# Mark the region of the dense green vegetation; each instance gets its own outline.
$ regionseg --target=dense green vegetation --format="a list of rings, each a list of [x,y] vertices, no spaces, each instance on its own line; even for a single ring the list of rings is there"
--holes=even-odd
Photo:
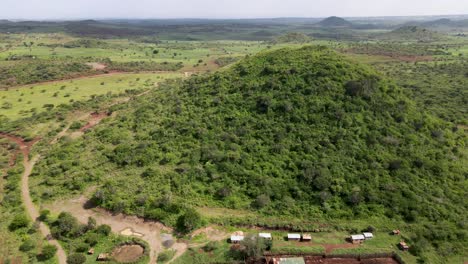
[[[386,64],[379,66],[379,68],[397,81],[399,85],[403,87],[408,91],[410,95],[421,107],[445,120],[459,124],[468,124],[468,110],[467,106],[468,90],[466,89],[468,74],[468,60],[461,60],[453,63],[439,63],[435,62],[429,63],[418,63],[390,65]]]
[[[0,258],[4,261],[12,261],[17,260],[27,262],[54,263],[53,257],[55,253],[50,255],[55,248],[44,241],[38,231],[38,224],[32,221],[26,214],[21,202],[21,196],[19,184],[22,172],[21,163],[9,169],[0,181],[2,189],[0,193],[0,217],[3,221],[0,221],[0,235],[2,242],[0,249]],[[18,159],[22,159],[21,155]]]
[[[93,72],[91,67],[79,62],[68,62],[64,60],[59,60],[55,61],[51,60],[47,61],[37,61],[33,59],[24,60],[5,66],[0,66],[0,88],[11,87],[11,86],[28,84],[45,81],[76,77],[80,75],[92,74]]]
[[[185,82],[171,81],[127,107],[119,106],[121,113],[118,118],[87,134],[84,140],[67,141],[53,148],[48,156],[40,162],[34,177],[36,184],[33,188],[38,199],[45,201],[72,193],[80,193],[88,186],[99,185],[94,197],[94,203],[117,213],[121,212],[148,217],[173,226],[187,219],[195,219],[184,226],[190,229],[198,225],[200,220],[190,207],[206,205],[239,209],[253,209],[268,216],[293,216],[301,219],[368,219],[372,217],[413,223],[415,254],[423,255],[434,247],[440,255],[461,254],[466,248],[466,228],[463,223],[467,205],[463,198],[466,194],[466,135],[453,129],[454,125],[421,111],[395,84],[368,67],[350,62],[327,48],[319,46],[295,50],[283,49],[250,57],[227,70],[206,76],[195,77]]]

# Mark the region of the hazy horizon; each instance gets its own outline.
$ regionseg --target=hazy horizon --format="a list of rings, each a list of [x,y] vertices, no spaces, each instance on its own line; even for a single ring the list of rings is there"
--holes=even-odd
[[[411,16],[455,16],[468,14],[468,1],[462,2],[458,0],[416,0],[412,1],[402,0],[383,0],[379,1],[365,0],[292,0],[288,1],[276,0],[223,0],[200,0],[196,1],[176,0],[169,1],[149,0],[124,0],[117,2],[110,0],[102,0],[98,2],[93,0],[68,1],[58,0],[3,0],[2,7],[0,11],[0,19],[23,20],[66,20],[89,19],[237,19],[270,18],[318,18],[331,16],[352,17],[388,17]]]

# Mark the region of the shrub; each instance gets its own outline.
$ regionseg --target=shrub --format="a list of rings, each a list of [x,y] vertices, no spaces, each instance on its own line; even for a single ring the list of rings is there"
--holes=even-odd
[[[210,252],[215,250],[219,247],[219,243],[216,241],[212,241],[208,242],[205,246],[204,245],[202,249],[206,252]]]
[[[107,225],[103,224],[103,225],[98,226],[96,230],[97,233],[100,234],[107,236],[111,233],[111,227]]]
[[[40,254],[38,255],[37,256],[38,260],[43,261],[51,259],[55,255],[57,251],[57,247],[55,245],[51,245],[49,244],[50,245],[45,245],[42,250]]]
[[[86,262],[86,256],[84,254],[80,253],[76,253],[69,255],[67,258],[67,263],[70,264],[81,264]]]
[[[33,240],[29,239],[26,240],[20,245],[19,250],[23,252],[27,252],[30,251],[35,248],[36,245],[35,244]]]
[[[91,246],[93,246],[97,244],[99,239],[99,235],[95,233],[89,233],[86,235],[85,242],[87,243]]]
[[[199,213],[195,210],[191,208],[178,218],[177,223],[177,227],[180,232],[187,233],[195,229],[201,225],[202,223],[202,219]]]
[[[30,221],[29,220],[27,216],[23,214],[19,214],[15,216],[8,227],[10,231],[14,231],[20,228],[23,228],[28,226]]]

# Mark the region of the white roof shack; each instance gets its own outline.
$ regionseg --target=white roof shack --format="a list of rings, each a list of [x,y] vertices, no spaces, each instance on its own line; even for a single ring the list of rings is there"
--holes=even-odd
[[[244,236],[240,236],[232,235],[230,238],[231,241],[234,242],[239,242],[244,240]]]
[[[300,239],[301,237],[301,235],[299,234],[288,234],[288,239]]]
[[[239,242],[244,240],[244,233],[241,231],[237,231],[233,233],[230,238],[231,242]]]
[[[260,238],[271,239],[272,237],[271,233],[259,233],[259,236]]]
[[[364,232],[366,233],[363,233],[364,238],[367,239],[373,238],[373,234],[369,232]]]
[[[360,235],[351,235],[351,239],[354,240],[365,240],[365,238],[363,234],[358,234]]]

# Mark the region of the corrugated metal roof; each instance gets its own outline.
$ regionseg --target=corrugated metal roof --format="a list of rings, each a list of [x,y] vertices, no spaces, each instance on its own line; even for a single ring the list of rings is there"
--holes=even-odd
[[[305,264],[305,262],[303,257],[295,257],[293,258],[281,258],[279,262],[279,264]]]
[[[288,238],[291,239],[300,239],[301,235],[300,237],[300,234],[288,234]]]
[[[259,233],[259,237],[266,238],[272,238],[271,233]]]
[[[364,235],[360,234],[358,235],[351,235],[351,239],[354,240],[363,240],[365,239]]]
[[[234,236],[234,235],[230,237],[231,241],[240,241],[244,240],[244,236]]]

